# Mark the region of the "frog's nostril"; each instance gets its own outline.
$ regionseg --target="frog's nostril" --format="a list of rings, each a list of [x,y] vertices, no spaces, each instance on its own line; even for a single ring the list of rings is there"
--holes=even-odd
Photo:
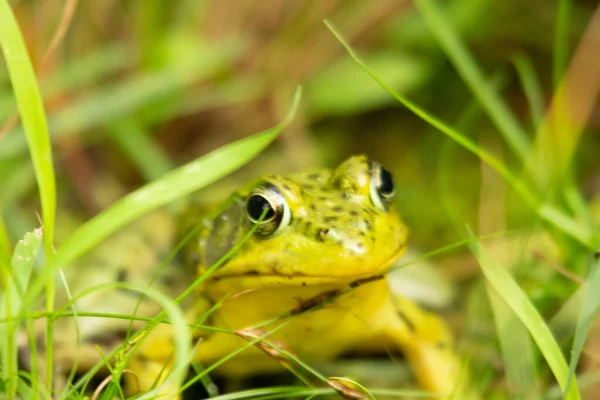
[[[319,230],[318,230],[317,234],[317,238],[322,241],[323,241],[328,234],[330,230],[328,228],[324,228]]]

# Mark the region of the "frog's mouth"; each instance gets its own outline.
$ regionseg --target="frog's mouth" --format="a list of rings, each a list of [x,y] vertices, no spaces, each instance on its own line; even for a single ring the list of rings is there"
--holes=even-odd
[[[271,271],[264,273],[257,270],[248,268],[245,272],[237,272],[244,267],[236,266],[236,271],[229,272],[226,264],[221,271],[216,272],[209,278],[214,282],[225,281],[232,286],[250,288],[277,286],[308,286],[324,284],[347,284],[352,285],[353,282],[358,282],[382,275],[399,259],[406,249],[406,243],[400,243],[390,256],[382,262],[372,268],[351,269],[336,269],[336,274],[326,274],[304,273],[296,272],[287,274],[285,273],[274,273]]]

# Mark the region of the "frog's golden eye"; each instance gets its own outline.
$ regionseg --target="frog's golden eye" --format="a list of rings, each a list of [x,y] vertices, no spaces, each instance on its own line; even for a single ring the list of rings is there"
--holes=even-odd
[[[382,210],[386,211],[391,203],[393,199],[395,191],[393,180],[391,173],[384,168],[381,164],[371,161],[370,164],[370,196],[374,205]]]
[[[284,196],[277,187],[272,184],[267,183],[257,187],[248,195],[246,202],[246,212],[248,220],[253,224],[257,224],[256,234],[265,237],[271,237],[280,233],[284,228],[288,226],[291,220],[291,212]],[[260,219],[264,212],[264,218]]]

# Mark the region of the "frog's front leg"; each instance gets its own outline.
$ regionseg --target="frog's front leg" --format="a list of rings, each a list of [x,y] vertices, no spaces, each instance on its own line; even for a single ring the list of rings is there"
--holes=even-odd
[[[423,388],[437,394],[447,395],[457,399],[474,398],[466,393],[466,383],[464,369],[460,359],[454,350],[452,336],[446,324],[436,316],[425,311],[411,301],[401,297],[391,296],[390,312],[394,314],[384,328],[385,334],[390,341],[398,346],[409,362],[419,382]]]
[[[128,362],[126,368],[130,373],[124,374],[126,390],[128,394],[134,394],[145,393],[164,383],[167,378],[171,373],[171,366],[175,356],[175,333],[171,324],[159,324],[136,340],[138,345]],[[185,311],[185,319],[190,325],[192,331],[193,341],[192,346],[203,339],[198,335],[202,332],[191,326],[203,323],[209,316],[208,312],[214,303],[202,296],[192,296],[182,307]],[[161,386],[160,394],[166,399],[179,399],[180,387],[174,383]],[[190,362],[197,360],[192,354],[178,355],[189,358]]]
[[[155,327],[148,333],[146,337],[141,337],[141,342],[130,358],[126,368],[128,373],[124,374],[126,385],[126,392],[131,395],[139,393],[145,393],[162,384],[170,373],[172,360],[174,356],[173,333],[172,325],[162,324]],[[164,398],[178,398],[179,388],[174,385],[164,385],[161,389],[160,394],[167,396]]]

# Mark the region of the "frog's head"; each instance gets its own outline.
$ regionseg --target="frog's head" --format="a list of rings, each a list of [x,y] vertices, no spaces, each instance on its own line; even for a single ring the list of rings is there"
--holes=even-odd
[[[408,232],[393,207],[394,187],[391,174],[379,164],[369,160],[364,156],[354,156],[345,161],[336,169],[283,176],[271,175],[264,177],[245,194],[239,197],[216,218],[210,221],[200,240],[203,268],[208,268],[235,245],[255,226],[254,233],[229,260],[211,276],[216,279],[256,277],[263,282],[269,278],[277,284],[301,284],[334,281],[341,278],[358,279],[382,273],[404,252]]]

